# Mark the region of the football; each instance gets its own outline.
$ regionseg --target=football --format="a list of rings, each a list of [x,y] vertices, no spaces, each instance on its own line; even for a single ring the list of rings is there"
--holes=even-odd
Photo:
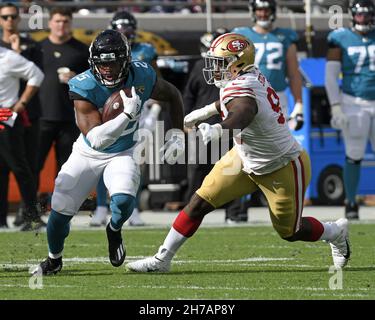
[[[120,91],[116,91],[107,99],[103,107],[102,116],[102,122],[104,123],[116,117],[122,112],[123,112],[123,103],[122,99],[120,95]],[[128,97],[131,97],[131,89],[129,88],[126,88],[122,89]]]

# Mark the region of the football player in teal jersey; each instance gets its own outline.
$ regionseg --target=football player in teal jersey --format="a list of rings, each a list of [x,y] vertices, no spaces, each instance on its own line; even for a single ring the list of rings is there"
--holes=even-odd
[[[155,49],[152,45],[147,43],[135,42],[137,26],[137,21],[133,14],[127,11],[122,10],[115,13],[110,23],[109,28],[120,32],[126,36],[130,45],[132,60],[144,61],[150,64],[156,72],[158,76],[162,76],[157,66],[157,53]],[[95,211],[94,211],[90,222],[90,226],[97,226],[106,225],[108,212],[107,199],[107,191],[104,185],[103,179],[101,178],[96,189],[96,196],[97,194],[96,202],[97,206]],[[141,118],[140,123],[154,123],[160,111],[160,105],[154,101],[148,101],[146,110],[149,111],[143,113],[148,119]],[[144,224],[139,214],[138,205],[135,206],[133,214],[129,218],[127,223],[131,226],[143,226]],[[151,108],[147,108],[149,104]],[[154,128],[146,128],[151,130]],[[150,119],[152,121],[146,121]]]
[[[280,99],[284,112],[288,113],[286,109],[288,105],[285,89],[289,85],[296,104],[289,117],[295,120],[288,122],[295,125],[291,128],[298,131],[303,125],[302,83],[302,79],[299,70],[299,65],[297,57],[297,45],[298,37],[297,33],[290,29],[280,28],[274,28],[273,24],[276,18],[276,4],[275,0],[249,0],[249,7],[254,23],[254,27],[240,27],[234,28],[231,32],[243,35],[248,38],[253,42],[256,49],[255,63],[270,82]]]
[[[74,103],[77,125],[82,133],[74,144],[71,155],[59,172],[52,197],[52,207],[47,226],[47,235],[49,251],[48,257],[32,272],[36,274],[50,275],[60,271],[63,263],[62,258],[65,239],[69,233],[69,223],[102,175],[110,196],[111,219],[106,228],[108,242],[109,260],[113,266],[118,267],[124,262],[126,254],[121,233],[122,226],[132,213],[136,202],[136,195],[139,187],[140,177],[139,163],[136,156],[137,139],[134,135],[138,128],[144,102],[150,98],[168,102],[174,107],[171,113],[173,127],[182,130],[172,134],[172,138],[163,146],[164,158],[170,164],[184,152],[183,116],[183,106],[181,94],[175,86],[157,76],[154,70],[147,62],[131,61],[130,50],[126,37],[118,31],[107,30],[100,33],[91,44],[89,57],[90,69],[76,76],[69,81],[70,96]],[[113,93],[119,91],[123,102],[124,110],[117,117],[103,123],[100,112],[105,102]],[[129,89],[131,96],[126,96],[124,89]]]
[[[368,140],[370,139],[374,150],[375,146],[375,19],[375,4],[370,0],[355,0],[350,3],[349,10],[352,24],[351,28],[340,28],[329,33],[327,59],[325,74],[325,84],[328,97],[331,107],[331,127],[341,130],[344,138],[346,159],[343,173],[346,196],[345,211],[347,219],[358,219],[358,204],[356,200],[356,196],[360,179],[360,168]],[[342,71],[342,80],[341,93],[337,80]]]

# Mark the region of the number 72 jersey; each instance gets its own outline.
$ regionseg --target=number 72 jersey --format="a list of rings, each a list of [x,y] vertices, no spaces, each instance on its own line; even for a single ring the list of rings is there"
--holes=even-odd
[[[340,28],[329,33],[328,38],[328,43],[331,48],[341,48],[342,57],[341,59],[343,76],[342,87],[342,91],[347,94],[352,96],[359,97],[366,100],[375,100],[375,30],[372,31],[364,35],[360,35],[348,28]]]
[[[296,32],[290,29],[282,28],[276,28],[265,34],[261,34],[255,31],[254,28],[248,27],[239,27],[233,29],[232,32],[243,35],[252,41],[256,49],[255,64],[266,77],[277,92],[285,90],[288,85],[286,78],[287,78],[287,65],[286,60],[287,52],[290,46],[298,42],[298,36]]]

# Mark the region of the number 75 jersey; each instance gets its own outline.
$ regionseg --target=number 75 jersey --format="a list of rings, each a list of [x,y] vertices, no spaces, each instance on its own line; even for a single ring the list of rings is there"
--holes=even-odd
[[[340,28],[329,33],[328,38],[328,43],[331,48],[341,48],[342,57],[341,59],[343,76],[342,87],[342,91],[347,94],[367,100],[375,100],[375,30],[372,31],[364,35],[360,35],[348,28]]]
[[[228,111],[226,105],[235,98],[244,97],[250,97],[256,100],[258,111],[253,120],[242,132],[234,137],[234,142],[243,164],[243,170],[248,173],[263,174],[268,174],[284,166],[291,160],[297,157],[302,149],[300,145],[291,134],[287,124],[286,116],[283,112],[278,95],[258,68],[253,67],[249,72],[240,76],[233,80],[228,82],[225,87],[220,90],[221,115],[224,120],[228,115]],[[242,116],[246,117],[246,113]]]

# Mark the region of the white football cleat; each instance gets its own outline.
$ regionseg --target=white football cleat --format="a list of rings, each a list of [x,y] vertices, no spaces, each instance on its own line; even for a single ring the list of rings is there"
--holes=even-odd
[[[141,218],[139,212],[137,208],[135,208],[132,213],[128,220],[128,225],[131,226],[144,226],[145,224],[145,223]]]
[[[348,221],[346,218],[342,218],[333,223],[338,227],[339,233],[335,240],[329,242],[331,247],[333,262],[336,269],[340,269],[344,267],[347,263],[350,257],[351,252],[350,251],[350,247],[348,231]]]
[[[90,226],[94,227],[105,226],[107,223],[108,208],[103,206],[98,206],[94,212],[94,213],[90,222]]]
[[[131,262],[126,265],[128,270],[135,272],[139,272],[143,273],[150,272],[156,272],[165,273],[170,271],[171,265],[171,259],[170,255],[166,252],[167,250],[160,247],[159,252],[155,256]]]

